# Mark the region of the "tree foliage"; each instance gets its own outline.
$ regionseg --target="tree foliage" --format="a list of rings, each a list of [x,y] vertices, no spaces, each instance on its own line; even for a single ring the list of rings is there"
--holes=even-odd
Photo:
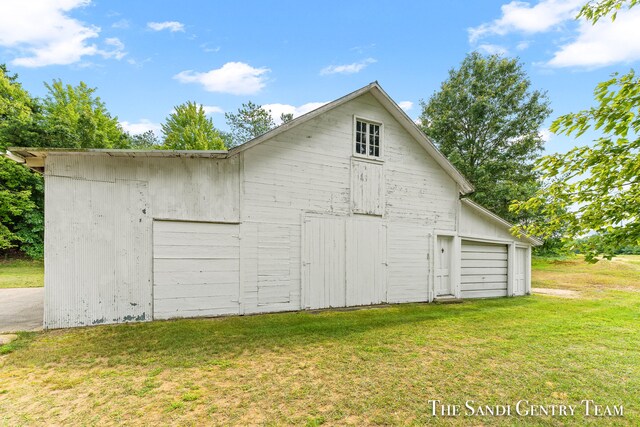
[[[0,251],[18,247],[24,252],[33,257],[42,257],[43,206],[43,181],[41,176],[6,158],[0,156]],[[37,128],[38,104],[19,83],[16,75],[10,75],[5,65],[0,65],[0,151],[4,151],[8,145],[12,145],[18,136],[36,135],[40,132],[31,133]]]
[[[177,106],[162,125],[162,130],[164,137],[164,141],[163,148],[175,150],[225,150],[224,142],[214,125],[212,120],[206,116],[205,112],[202,106],[189,101],[185,103]]]
[[[578,146],[563,154],[553,154],[540,159],[538,166],[546,182],[545,186],[526,202],[514,203],[513,210],[517,212],[541,212],[550,220],[526,225],[525,231],[544,237],[564,226],[566,242],[571,242],[575,238],[595,233],[599,235],[599,239],[582,239],[581,250],[589,261],[595,261],[598,254],[611,258],[618,248],[625,246],[636,246],[640,243],[640,79],[633,70],[624,75],[613,74],[610,79],[598,84],[594,92],[596,106],[574,113],[563,115],[553,122],[551,130],[555,133],[579,137],[592,128],[602,135],[589,146]],[[629,7],[636,5],[637,1],[601,1],[587,4],[580,13],[593,22],[610,13],[614,13],[625,4]]]
[[[239,108],[237,113],[225,113],[226,122],[230,128],[230,138],[231,146],[236,146],[248,141],[265,133],[275,127],[275,123],[269,112],[260,106],[250,101]]]
[[[640,0],[601,0],[597,1],[590,1],[582,7],[577,17],[578,18],[584,17],[587,20],[595,24],[599,19],[608,15],[611,15],[612,22],[616,19],[618,11],[626,7],[627,9],[632,7],[639,3],[640,3]]]
[[[499,215],[512,221],[523,219],[509,211],[508,207],[512,200],[526,200],[538,189],[537,175],[533,169],[533,161],[539,156],[543,146],[540,130],[541,125],[551,112],[546,94],[537,90],[531,90],[531,84],[521,64],[515,59],[504,58],[497,55],[486,56],[474,52],[466,56],[459,68],[450,70],[448,78],[427,102],[422,101],[422,129],[448,158],[470,181],[476,188],[473,199]]]
[[[91,88],[81,81],[77,86],[65,85],[59,80],[54,80],[52,84],[45,83],[48,92],[46,97],[42,100],[43,118],[42,124],[47,138],[37,145],[47,147],[84,148],[127,148],[128,140],[116,117],[112,117],[99,97],[95,96],[96,88]]]

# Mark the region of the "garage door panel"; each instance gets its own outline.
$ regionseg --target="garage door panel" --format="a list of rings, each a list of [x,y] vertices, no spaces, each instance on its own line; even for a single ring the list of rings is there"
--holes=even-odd
[[[178,259],[189,258],[195,259],[204,258],[234,258],[237,248],[230,247],[229,245],[199,245],[195,244],[189,245],[165,245],[155,244],[155,259],[162,258],[180,258]]]
[[[505,288],[504,290],[486,290],[462,291],[462,298],[486,298],[505,297],[507,296],[507,292]]]
[[[489,269],[480,267],[474,268],[469,267],[465,268],[463,266],[462,271],[462,275],[483,275],[487,274],[502,275],[507,275],[507,267],[501,268],[493,268]]]
[[[464,245],[463,251],[469,253],[504,253],[506,250],[506,246],[504,245],[487,244],[478,242],[472,243],[463,243]]]
[[[228,272],[164,272],[161,274],[155,274],[154,279],[154,284],[160,286],[164,285],[197,284],[230,283],[237,283],[237,271],[230,271]]]
[[[462,260],[507,260],[507,253],[505,252],[462,252]]]
[[[508,257],[507,246],[503,244],[495,244],[463,240],[461,247],[461,296],[464,298],[482,298],[507,296],[508,266]]]
[[[190,273],[199,272],[220,272],[229,271],[233,272],[238,271],[239,261],[237,258],[225,258],[215,257],[217,258],[199,259],[186,258],[182,259],[177,258],[165,259],[154,259],[154,272],[160,272]]]
[[[461,265],[463,269],[467,267],[472,268],[507,268],[507,260],[469,260],[463,259]]]
[[[192,298],[193,297],[223,297],[232,300],[237,297],[237,294],[232,292],[228,292],[229,287],[235,283],[229,282],[227,283],[213,283],[191,284],[185,284],[177,286],[171,285],[156,285],[154,289],[154,297],[158,299]]]
[[[196,223],[173,221],[155,221],[154,226],[154,295],[154,318],[162,318],[208,316],[239,313],[239,226],[235,224],[205,223]]]
[[[502,274],[492,275],[494,274],[489,274],[485,275],[461,275],[461,284],[476,283],[488,283],[486,282],[497,283],[504,282],[507,280],[507,276]]]

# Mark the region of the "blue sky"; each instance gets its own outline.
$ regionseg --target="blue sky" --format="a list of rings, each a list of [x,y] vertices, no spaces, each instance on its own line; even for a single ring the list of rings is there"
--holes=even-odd
[[[547,90],[554,110],[552,117],[592,105],[594,86],[615,71],[625,72],[640,62],[640,7],[620,13],[613,26],[607,19],[594,26],[573,20],[583,0],[547,0],[527,2],[484,1],[326,1],[319,2],[197,1],[7,0],[0,3],[0,61],[19,74],[23,86],[37,97],[45,94],[43,83],[58,78],[71,85],[83,81],[96,88],[112,114],[117,116],[125,128],[135,133],[149,128],[156,130],[174,106],[190,99],[204,105],[218,127],[226,129],[223,112],[235,110],[249,100],[268,106],[277,117],[281,111],[300,114],[376,80],[414,119],[420,114],[419,100],[428,98],[467,53],[474,50],[520,57],[536,89]],[[561,136],[550,136],[547,151],[565,151],[577,142]]]

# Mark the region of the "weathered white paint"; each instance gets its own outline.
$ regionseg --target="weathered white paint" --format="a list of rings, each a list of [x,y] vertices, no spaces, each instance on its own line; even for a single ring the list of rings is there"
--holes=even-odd
[[[528,247],[516,247],[515,251],[516,253],[515,266],[514,289],[514,295],[525,295],[527,292],[527,282],[528,270],[527,266],[528,256]]]
[[[476,275],[462,248],[464,240],[530,248],[531,240],[513,238],[504,222],[458,196],[471,188],[434,152],[428,142],[375,86],[304,119],[227,153],[192,154],[140,153],[127,151],[51,152],[45,157],[46,205],[46,327],[63,327],[184,316],[256,313],[394,302],[431,301],[436,292],[460,296],[506,295],[506,290],[469,289]],[[383,124],[381,159],[361,159],[353,156],[353,121],[356,116]],[[495,260],[492,249],[477,253],[485,268]],[[440,245],[446,245],[447,258],[438,257]],[[529,275],[525,274],[526,293],[530,289]],[[517,276],[514,266],[505,277]]]
[[[239,226],[235,224],[175,221],[154,221],[153,234],[153,319],[160,319],[219,315],[230,314],[239,314]]]
[[[453,236],[437,236],[436,252],[434,255],[436,260],[435,277],[435,289],[436,297],[447,296],[452,296],[454,295],[452,271],[454,254],[453,251]]]
[[[461,293],[463,298],[477,298],[503,296],[507,296],[508,260],[508,255],[507,246],[502,244],[494,244],[475,241],[463,240],[461,247]]]

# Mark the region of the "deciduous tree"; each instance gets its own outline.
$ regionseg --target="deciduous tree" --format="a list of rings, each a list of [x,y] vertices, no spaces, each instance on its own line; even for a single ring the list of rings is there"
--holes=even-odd
[[[422,129],[457,168],[470,180],[476,190],[472,198],[494,212],[512,221],[520,219],[507,209],[512,200],[527,200],[538,188],[537,176],[533,169],[533,161],[540,155],[543,145],[540,127],[551,112],[546,94],[532,88],[523,66],[517,60],[494,55],[485,56],[473,51],[463,60],[459,68],[450,70],[448,77],[437,91],[426,102],[422,101]]]
[[[164,141],[163,148],[175,150],[221,150],[225,149],[224,141],[221,137],[219,132],[214,126],[212,119],[207,117],[202,106],[190,101],[177,106],[162,125],[162,130],[164,137]]]
[[[514,204],[512,208],[515,212],[539,212],[548,220],[524,225],[525,230],[530,234],[546,237],[562,228],[566,229],[565,236],[567,243],[578,237],[596,233],[600,235],[601,239],[585,239],[581,249],[585,251],[587,260],[594,261],[599,254],[610,259],[618,247],[640,245],[640,79],[632,70],[625,75],[613,74],[611,78],[597,85],[594,92],[596,105],[591,108],[559,117],[552,123],[551,130],[556,133],[579,137],[591,129],[599,132],[600,136],[589,146],[578,146],[563,154],[551,154],[540,159],[538,166],[545,180],[545,186],[528,200]],[[606,0],[588,3],[579,14],[594,22],[608,14],[613,13],[621,8],[634,6],[638,1]],[[598,244],[588,244],[597,240]]]
[[[275,123],[269,112],[260,106],[250,101],[239,108],[237,113],[225,113],[226,122],[230,128],[230,138],[232,146],[239,145],[265,133],[275,127]]]

